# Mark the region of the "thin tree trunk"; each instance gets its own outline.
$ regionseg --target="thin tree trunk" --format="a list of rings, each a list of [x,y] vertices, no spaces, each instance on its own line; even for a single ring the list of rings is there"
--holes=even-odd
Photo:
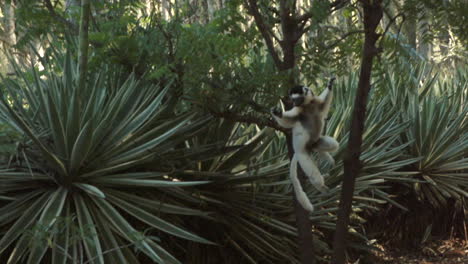
[[[78,24],[77,19],[79,13],[80,7],[80,0],[66,0],[65,5],[65,13],[67,18],[72,24],[76,25]]]
[[[296,84],[297,74],[295,70],[296,66],[296,60],[295,47],[298,41],[304,32],[300,25],[301,21],[296,20],[296,1],[279,0],[279,9],[283,39],[280,43],[283,57],[281,59],[279,53],[273,43],[274,36],[270,26],[265,23],[256,0],[245,0],[245,4],[250,13],[254,18],[256,25],[265,41],[269,52],[272,57],[276,67],[280,71],[289,71],[290,73],[286,85],[290,87]],[[296,217],[296,222],[298,233],[298,246],[301,264],[311,264],[315,263],[315,257],[313,247],[312,222],[309,218],[309,213],[297,201],[293,191],[294,210]],[[286,133],[286,140],[290,160],[294,154],[292,146],[292,139],[290,134]],[[298,178],[303,185],[306,178],[302,169],[298,169]]]
[[[162,9],[161,10],[163,17],[164,20],[169,20],[170,18],[170,6],[168,1],[170,0],[163,0],[161,1],[162,5]]]
[[[360,157],[361,151],[362,137],[364,130],[367,98],[370,90],[370,81],[372,69],[373,58],[378,54],[379,50],[375,45],[380,36],[375,31],[382,17],[383,12],[382,7],[382,0],[361,0],[364,12],[364,21],[365,37],[358,88],[356,95],[354,106],[349,139],[344,161],[344,176],[339,206],[338,217],[334,238],[332,264],[345,264],[345,252],[347,244],[347,232],[349,221],[349,217],[351,210],[356,177],[360,174],[361,166]]]
[[[417,20],[418,13],[415,7],[413,7],[417,4],[413,1],[400,0],[400,2],[397,2],[397,8],[400,8],[409,9],[409,11],[405,13],[405,18],[403,26],[403,31],[408,41],[408,44],[414,49],[416,49],[417,30],[417,26],[418,18]]]
[[[11,0],[7,0],[3,5],[4,5],[3,9],[4,23],[4,38],[5,42],[7,42],[9,46],[12,46],[16,45],[15,22],[14,8],[14,4]]]
[[[431,53],[431,45],[425,37],[426,31],[428,31],[430,20],[427,18],[425,14],[417,23],[419,28],[418,29],[417,48],[417,52],[425,58],[429,60]]]
[[[215,5],[214,7],[215,3],[214,4],[213,0],[206,0],[207,11],[208,17],[208,21],[209,21],[213,20],[215,9]]]
[[[298,75],[296,69],[296,60],[295,47],[302,33],[300,31],[298,23],[294,19],[295,14],[296,16],[295,4],[287,1],[280,1],[280,7],[281,27],[283,35],[283,39],[281,47],[283,54],[282,63],[277,65],[277,68],[281,71],[290,71],[289,77],[286,84],[290,87],[296,85]],[[315,264],[315,256],[312,229],[312,223],[309,217],[310,213],[301,206],[293,192],[294,209],[296,218],[296,224],[298,231],[298,244],[300,263],[305,264]],[[286,134],[286,139],[289,159],[291,160],[294,154],[294,150],[292,146],[292,138],[290,134]],[[307,182],[305,174],[300,166],[298,166],[298,178],[302,186]]]
[[[404,27],[406,35],[408,40],[408,44],[414,49],[416,49],[416,28],[417,22],[416,17],[410,17],[405,23],[405,27]]]
[[[446,27],[441,33],[439,47],[441,56],[445,57],[448,55],[450,43],[450,27],[447,25],[449,25],[448,18],[445,16],[443,19],[445,23]],[[442,0],[442,5],[445,7],[449,6],[448,5],[448,0]]]
[[[86,81],[87,77],[88,50],[89,43],[88,36],[89,15],[90,13],[90,0],[82,0],[81,5],[81,19],[80,23],[79,42],[79,77],[78,90],[80,94],[85,88]]]
[[[204,23],[202,24],[207,24],[210,20],[209,10],[208,1],[210,0],[200,0],[200,5],[199,22]]]
[[[17,39],[15,29],[16,29],[15,24],[15,12],[14,4],[12,0],[7,0],[3,5],[2,11],[4,18],[3,17],[4,23],[4,32],[2,37],[2,41],[8,50],[12,51],[16,45]],[[7,63],[8,67],[7,68],[7,74],[14,74],[15,71],[13,66],[11,63]],[[17,61],[17,52],[11,52],[12,59]]]
[[[298,231],[298,245],[300,257],[300,264],[315,264],[315,256],[313,240],[312,227],[312,223],[309,217],[309,212],[303,208],[301,204],[297,200],[297,198],[293,190],[293,196],[294,210],[296,218],[296,224]],[[286,134],[286,141],[288,149],[288,154],[290,161],[294,154],[294,150],[292,144],[292,138],[290,134]],[[300,166],[298,166],[298,177],[301,185],[304,186],[307,182],[305,174]]]

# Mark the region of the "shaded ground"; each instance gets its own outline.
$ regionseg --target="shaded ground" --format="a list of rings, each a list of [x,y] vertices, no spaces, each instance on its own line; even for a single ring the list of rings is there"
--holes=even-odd
[[[380,246],[382,252],[378,252],[373,256],[371,256],[364,261],[356,263],[362,264],[363,263],[386,264],[468,264],[468,241],[459,239],[450,239],[452,240],[437,241],[428,243],[418,250],[400,249],[393,249],[389,247]]]

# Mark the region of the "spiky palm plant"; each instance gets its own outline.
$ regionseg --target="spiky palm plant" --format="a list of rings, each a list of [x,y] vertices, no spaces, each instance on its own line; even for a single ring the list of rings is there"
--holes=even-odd
[[[464,217],[463,213],[468,195],[468,179],[467,175],[468,163],[467,155],[468,143],[468,125],[467,118],[468,110],[465,73],[461,72],[447,79],[437,75],[424,66],[416,67],[406,64],[393,68],[394,74],[386,73],[379,85],[381,95],[389,99],[391,103],[387,107],[399,109],[395,113],[400,123],[405,122],[409,124],[408,128],[400,132],[397,144],[407,146],[401,150],[400,157],[408,156],[418,161],[414,163],[403,166],[396,172],[402,175],[406,175],[404,181],[398,181],[390,179],[390,191],[397,202],[409,210],[405,212],[392,206],[386,207],[375,219],[380,219],[380,223],[376,223],[380,233],[386,234],[387,238],[414,243],[415,238],[425,241],[433,230],[440,234],[447,234],[460,227]],[[394,228],[381,228],[390,225]]]
[[[189,242],[184,246],[191,251],[186,256],[186,263],[256,263],[263,261],[270,263],[278,263],[287,261],[291,263],[296,263],[295,248],[295,238],[296,232],[291,217],[291,199],[288,191],[284,191],[285,184],[283,180],[287,170],[285,166],[288,162],[281,159],[281,152],[266,153],[271,149],[275,134],[269,129],[259,129],[255,127],[227,121],[220,120],[211,126],[209,131],[192,139],[187,142],[191,149],[200,149],[204,146],[217,145],[218,151],[209,150],[204,153],[187,156],[186,168],[177,173],[178,177],[185,179],[194,179],[211,181],[210,183],[199,188],[200,205],[203,210],[211,212],[211,219],[195,219],[191,224],[192,228],[203,233],[205,237],[217,243],[220,247],[215,248]]]
[[[201,243],[211,242],[181,227],[177,221],[169,221],[171,215],[207,216],[202,212],[181,206],[173,199],[162,199],[161,193],[175,191],[183,195],[190,196],[183,187],[203,184],[207,181],[186,181],[173,178],[169,173],[171,164],[165,160],[187,137],[187,130],[194,134],[207,119],[195,118],[193,114],[179,114],[174,116],[164,110],[168,89],[141,84],[131,76],[121,84],[117,74],[105,69],[89,75],[87,88],[81,91],[77,89],[77,71],[67,54],[63,66],[40,77],[35,69],[27,74],[18,71],[21,77],[17,80],[4,80],[6,93],[2,95],[0,107],[0,118],[23,136],[18,146],[14,160],[9,167],[0,171],[0,195],[9,199],[0,201],[0,258],[2,263],[109,263],[140,263],[141,253],[156,263],[181,263],[162,246],[164,234]],[[153,169],[143,168],[149,162],[160,165]]]

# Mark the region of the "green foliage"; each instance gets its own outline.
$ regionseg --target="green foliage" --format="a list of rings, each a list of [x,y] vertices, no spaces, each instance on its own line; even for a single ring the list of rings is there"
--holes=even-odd
[[[269,118],[268,109],[277,103],[288,87],[283,85],[290,73],[277,71],[251,18],[241,7],[242,1],[226,1],[224,9],[218,10],[211,21],[204,17],[193,20],[199,13],[187,1],[172,9],[174,17],[168,21],[140,1],[93,1],[93,21],[90,35],[91,51],[88,90],[76,91],[77,73],[73,64],[75,47],[70,29],[55,21],[38,1],[22,1],[17,10],[18,32],[22,32],[18,47],[26,47],[40,35],[45,53],[39,60],[47,68],[42,71],[18,72],[20,78],[4,81],[0,129],[0,154],[3,169],[0,173],[0,262],[10,258],[12,263],[38,262],[63,263],[70,259],[104,263],[297,263],[297,238],[284,135],[267,129],[221,119],[207,122],[206,112],[229,111],[251,117]],[[458,226],[467,195],[467,102],[465,68],[446,76],[449,64],[462,59],[466,48],[456,46],[446,58],[446,66],[437,68],[438,76],[420,65],[426,59],[407,41],[400,16],[389,28],[381,44],[384,50],[375,66],[363,144],[362,173],[357,180],[351,222],[352,248],[370,249],[374,233],[412,238]],[[297,61],[301,81],[319,93],[331,73],[338,76],[334,102],[326,133],[338,139],[342,146],[335,156],[337,164],[333,167],[319,160],[320,169],[325,175],[330,191],[322,194],[307,184],[305,189],[317,209],[311,216],[317,256],[326,262],[336,218],[337,203],[343,177],[342,160],[347,143],[349,124],[354,101],[363,38],[360,11],[353,0],[341,9],[329,12],[329,1],[320,1],[309,8],[301,8],[301,12],[310,12],[314,15],[297,47]],[[407,1],[400,7],[394,0],[387,5],[386,21],[379,30],[383,33],[387,22],[396,14],[403,13],[417,22],[418,43],[440,44],[441,34],[451,31],[451,40],[466,41],[463,30],[466,19],[459,1],[445,1],[443,6],[433,1]],[[264,20],[277,32],[280,26],[271,1],[258,1]],[[54,11],[72,21],[77,20],[58,3]],[[71,51],[64,59],[59,50]]]
[[[67,259],[86,259],[94,263],[135,263],[135,255],[126,247],[133,247],[157,263],[180,263],[160,246],[155,230],[159,230],[174,236],[203,243],[210,242],[163,218],[159,213],[205,216],[202,212],[185,208],[171,202],[157,200],[162,189],[180,189],[180,193],[186,193],[182,187],[204,184],[208,181],[178,181],[170,175],[169,164],[163,161],[186,138],[187,132],[193,133],[207,120],[196,118],[191,114],[182,114],[168,118],[166,99],[167,87],[143,86],[131,76],[120,85],[111,70],[104,70],[90,74],[86,90],[77,90],[77,71],[67,54],[60,74],[49,73],[41,77],[33,70],[33,80],[22,74],[21,80],[5,80],[7,93],[2,99],[0,110],[2,120],[24,136],[21,152],[16,154],[25,162],[16,161],[11,167],[0,172],[0,194],[10,198],[0,206],[0,227],[3,233],[0,243],[0,253],[9,255],[12,263],[39,263],[47,254],[47,259],[53,263],[62,263]],[[141,168],[146,163],[159,164],[156,169],[148,170]],[[80,248],[84,248],[85,256],[74,255]],[[61,223],[63,219],[71,219],[65,226]],[[160,204],[149,209],[147,203]],[[78,228],[79,234],[70,230]]]
[[[9,156],[16,151],[16,144],[20,139],[20,134],[16,132],[16,131],[6,124],[0,122],[0,158],[5,158]]]
[[[412,182],[406,182],[391,181],[391,192],[395,197],[395,201],[410,210],[406,213],[389,205],[381,214],[392,215],[392,221],[383,221],[383,225],[391,225],[392,228],[379,230],[389,238],[398,239],[407,242],[417,239],[423,240],[423,234],[428,234],[426,228],[433,225],[432,232],[439,235],[454,231],[461,234],[464,230],[455,227],[460,226],[466,206],[465,200],[468,196],[468,178],[466,173],[468,168],[468,161],[466,156],[468,131],[466,116],[468,109],[466,87],[466,74],[463,70],[458,72],[456,76],[447,77],[435,75],[429,69],[424,67],[414,68],[401,62],[399,66],[388,70],[387,74],[383,75],[378,86],[382,95],[390,98],[389,106],[400,110],[396,113],[398,122],[407,122],[410,126],[399,135],[399,144],[410,143],[400,155],[416,159],[415,163],[400,167],[399,172]]]
[[[193,220],[192,225],[206,235],[211,241],[215,241],[220,247],[216,248],[191,243],[186,247],[192,249],[186,256],[188,263],[215,263],[223,259],[225,263],[247,262],[254,263],[261,260],[272,263],[286,262],[297,263],[294,252],[296,248],[294,241],[296,233],[293,222],[290,218],[292,211],[289,186],[282,179],[288,169],[285,165],[289,162],[277,153],[267,152],[279,146],[274,144],[275,135],[271,129],[260,130],[254,127],[226,121],[220,121],[204,134],[190,140],[187,145],[191,149],[198,149],[215,144],[223,146],[217,151],[207,151],[202,155],[192,155],[186,158],[191,161],[181,173],[180,177],[186,179],[199,179],[208,180],[212,183],[200,188],[201,207],[206,211],[210,211],[213,221],[209,221],[199,218]]]

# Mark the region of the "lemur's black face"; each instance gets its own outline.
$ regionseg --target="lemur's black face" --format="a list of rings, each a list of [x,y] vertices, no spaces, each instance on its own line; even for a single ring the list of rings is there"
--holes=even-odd
[[[295,86],[289,90],[289,96],[295,106],[300,106],[303,104],[304,104],[306,97],[308,97],[313,96],[312,92],[306,87],[301,85],[296,85],[298,86]]]

